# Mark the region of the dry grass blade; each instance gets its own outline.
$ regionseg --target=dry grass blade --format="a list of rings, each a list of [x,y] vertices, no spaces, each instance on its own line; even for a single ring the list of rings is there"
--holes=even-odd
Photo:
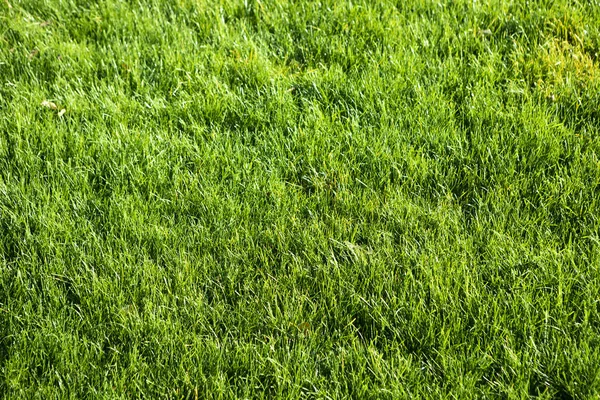
[[[54,110],[55,110],[58,108],[56,104],[53,102],[48,100],[44,100],[43,102],[42,100],[41,106]]]

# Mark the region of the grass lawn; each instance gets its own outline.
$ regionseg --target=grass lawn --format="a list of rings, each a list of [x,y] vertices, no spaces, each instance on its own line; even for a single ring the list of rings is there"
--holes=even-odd
[[[600,397],[600,2],[596,0],[384,0],[162,0],[0,0],[0,399],[99,398],[255,398],[384,399],[423,398],[583,399]]]

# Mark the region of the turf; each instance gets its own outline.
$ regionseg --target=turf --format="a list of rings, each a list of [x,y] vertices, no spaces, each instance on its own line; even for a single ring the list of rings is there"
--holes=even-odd
[[[467,1],[391,0],[382,1],[190,0],[167,1],[1,0],[0,5],[0,398],[376,398],[598,398],[600,391],[600,3],[596,0]]]

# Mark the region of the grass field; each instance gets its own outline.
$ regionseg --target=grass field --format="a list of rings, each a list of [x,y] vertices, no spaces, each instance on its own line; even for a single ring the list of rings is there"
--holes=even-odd
[[[0,398],[328,398],[385,399],[408,398],[600,398],[600,1],[594,0],[467,1],[393,0],[296,1],[276,0],[188,0],[168,1],[0,0]]]

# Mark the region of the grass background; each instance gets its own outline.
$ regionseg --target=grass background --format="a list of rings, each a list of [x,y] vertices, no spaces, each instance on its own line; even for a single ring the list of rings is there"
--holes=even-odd
[[[600,394],[600,135],[600,3],[596,0],[465,1],[385,1],[187,0],[167,1],[1,0],[0,17],[0,398],[444,398],[597,398]]]

